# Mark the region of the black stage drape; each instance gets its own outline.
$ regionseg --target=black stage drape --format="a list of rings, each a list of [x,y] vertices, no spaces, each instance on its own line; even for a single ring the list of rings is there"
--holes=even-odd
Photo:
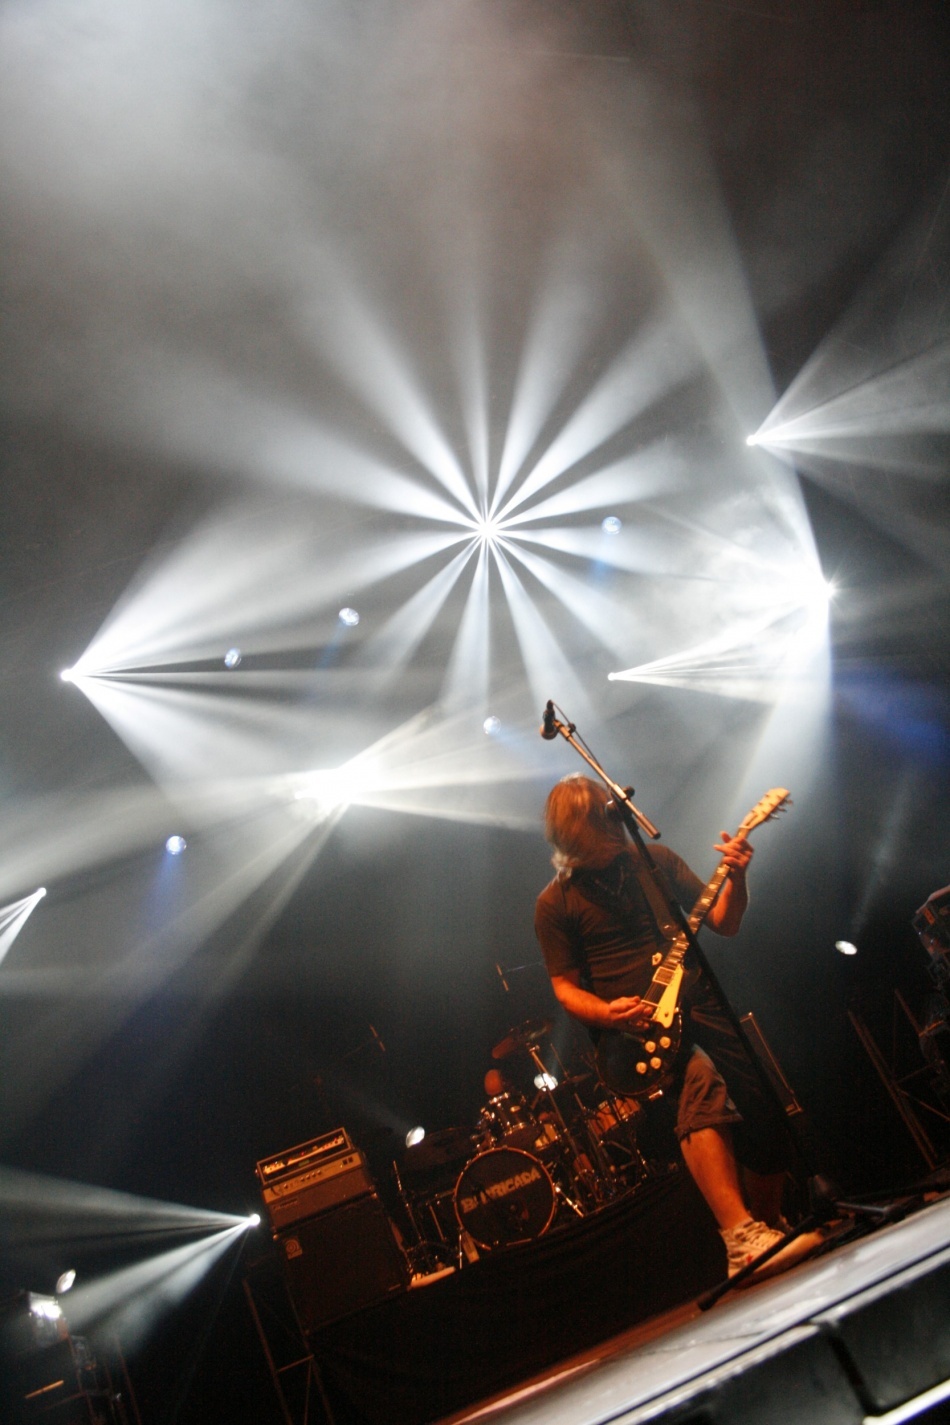
[[[423,1425],[525,1380],[568,1357],[701,1293],[725,1275],[725,1253],[709,1212],[687,1174],[675,1173],[638,1189],[631,1197],[530,1243],[495,1252],[456,1273],[333,1323],[312,1335],[311,1346],[337,1425]]]

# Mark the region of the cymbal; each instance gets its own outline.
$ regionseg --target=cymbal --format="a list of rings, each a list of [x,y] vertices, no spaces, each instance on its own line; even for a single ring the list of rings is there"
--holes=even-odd
[[[530,1020],[511,1030],[492,1050],[492,1057],[496,1060],[502,1059],[519,1050],[524,1050],[537,1044],[551,1031],[553,1020]]]

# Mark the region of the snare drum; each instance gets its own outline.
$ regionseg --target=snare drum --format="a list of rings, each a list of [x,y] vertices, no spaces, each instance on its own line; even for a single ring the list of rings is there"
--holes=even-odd
[[[529,1150],[533,1148],[540,1132],[538,1122],[524,1100],[517,1094],[503,1093],[490,1098],[486,1106],[482,1108],[475,1134],[476,1147],[486,1151],[496,1146],[507,1146]]]
[[[546,1232],[555,1214],[556,1201],[554,1187],[546,1170],[536,1157],[522,1150],[500,1147],[481,1153],[468,1164],[459,1177],[454,1194],[455,1213],[460,1229],[468,1234],[479,1248],[489,1250],[534,1240]]]

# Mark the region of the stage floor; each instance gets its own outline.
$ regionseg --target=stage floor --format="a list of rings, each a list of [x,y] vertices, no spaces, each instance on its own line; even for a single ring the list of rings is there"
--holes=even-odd
[[[908,1203],[908,1216],[827,1248],[823,1254],[775,1278],[727,1295],[705,1312],[694,1302],[657,1316],[478,1405],[442,1418],[444,1425],[598,1425],[658,1421],[694,1422],[698,1425],[777,1425],[785,1420],[820,1425],[898,1424],[905,1419],[943,1423],[950,1413],[950,1194]]]

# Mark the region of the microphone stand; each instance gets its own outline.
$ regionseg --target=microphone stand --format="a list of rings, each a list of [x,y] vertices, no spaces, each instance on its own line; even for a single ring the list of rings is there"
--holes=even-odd
[[[634,788],[620,788],[575,735],[577,726],[569,722],[563,723],[554,715],[553,704],[548,703],[540,734],[547,739],[560,735],[573,747],[609,790],[616,808],[636,847],[649,879],[672,922],[685,937],[703,977],[738,1039],[760,1087],[775,1107],[809,1185],[820,1181],[803,1143],[790,1123],[778,1093],[745,1033],[739,1017],[733,1008],[690,926],[686,914],[671,894],[643,838],[642,833],[657,841],[662,833],[633,803]],[[820,1206],[815,1204],[811,1215],[815,1216]]]

